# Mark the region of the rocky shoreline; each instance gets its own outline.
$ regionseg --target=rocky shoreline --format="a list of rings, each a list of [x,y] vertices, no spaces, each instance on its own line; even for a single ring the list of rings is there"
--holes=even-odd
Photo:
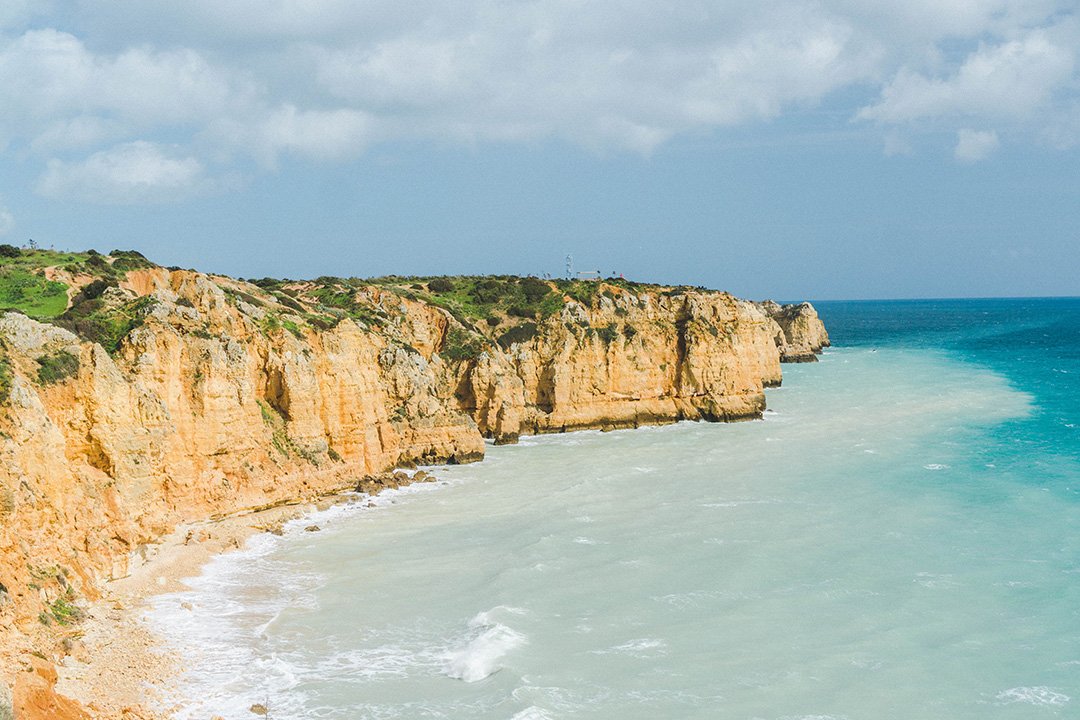
[[[185,270],[147,267],[126,271],[112,285],[60,268],[49,272],[69,285],[69,310],[54,324],[13,313],[0,316],[4,399],[0,428],[0,686],[14,686],[13,703],[23,717],[145,717],[134,704],[124,707],[81,692],[79,704],[55,692],[54,666],[79,653],[91,615],[118,592],[181,529],[212,521],[250,527],[250,512],[286,513],[317,504],[328,494],[358,486],[372,490],[404,480],[379,474],[393,468],[480,460],[485,438],[505,444],[524,434],[633,427],[684,420],[726,421],[761,417],[765,387],[781,382],[780,362],[808,360],[829,341],[812,305],[751,304],[721,292],[601,282],[578,287],[530,279],[470,280],[469,295],[439,290],[435,281],[369,284],[335,279],[254,284]],[[536,298],[523,308],[498,300],[501,292]],[[110,670],[103,667],[94,681],[108,687]]]

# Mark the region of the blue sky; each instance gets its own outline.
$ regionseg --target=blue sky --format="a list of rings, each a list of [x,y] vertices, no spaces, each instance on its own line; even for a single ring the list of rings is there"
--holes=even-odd
[[[988,0],[800,0],[660,3],[635,0],[477,0],[471,3],[322,0],[80,2],[4,0],[0,19],[0,239],[67,248],[136,248],[159,262],[247,277],[465,273],[561,273],[568,251],[578,266],[637,279],[709,285],[758,299],[1077,295],[1080,254],[1080,23],[1075,2]]]

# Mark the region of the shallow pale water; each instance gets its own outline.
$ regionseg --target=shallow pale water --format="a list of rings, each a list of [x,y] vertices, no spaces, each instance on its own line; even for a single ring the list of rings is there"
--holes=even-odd
[[[1080,717],[1080,545],[1076,505],[1080,483],[1080,301],[824,304],[819,307],[838,345],[813,365],[786,366],[784,387],[769,391],[766,420],[732,425],[688,424],[629,431],[526,438],[517,446],[491,448],[483,464],[436,469],[443,482],[381,496],[376,509],[343,505],[292,526],[284,537],[260,536],[245,551],[216,559],[189,592],[160,597],[149,617],[188,657],[192,670],[177,693],[192,699],[184,718],[250,718],[249,705],[263,702],[275,718],[802,718],[1049,718]]]

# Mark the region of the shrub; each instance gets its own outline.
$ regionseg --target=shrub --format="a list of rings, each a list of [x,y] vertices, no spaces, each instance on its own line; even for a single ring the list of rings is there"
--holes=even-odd
[[[616,323],[610,323],[596,330],[598,335],[606,344],[612,343],[618,336],[618,329]]]
[[[74,604],[73,605],[74,595],[73,591],[69,588],[67,593],[49,605],[49,610],[52,617],[55,621],[61,625],[68,625],[82,620],[85,616],[85,612]]]
[[[4,257],[15,258],[21,256],[21,251],[18,247],[8,244],[0,244],[0,256]]]
[[[155,265],[139,252],[132,250],[125,251],[117,250],[113,250],[110,254],[114,259],[112,266],[113,270],[118,273],[123,273],[131,270],[155,267]]]
[[[48,385],[62,382],[78,373],[79,367],[79,357],[66,350],[60,350],[56,352],[37,358],[39,366],[38,375],[39,384]]]
[[[541,317],[546,318],[556,314],[561,311],[564,305],[563,299],[560,293],[555,292],[551,292],[539,303],[539,310]]]
[[[444,346],[439,352],[441,356],[457,362],[474,358],[483,350],[483,343],[482,339],[460,328],[454,328],[449,331]]]
[[[113,272],[112,267],[102,256],[96,254],[88,257],[87,261],[87,265],[96,270],[110,274]]]
[[[107,307],[100,298],[81,302],[72,306],[68,311],[55,320],[55,324],[70,330],[88,341],[99,343],[110,354],[117,352],[123,339],[135,328],[141,326],[145,318],[156,302],[150,296],[139,298],[118,307]]]
[[[471,295],[476,302],[482,304],[493,304],[498,302],[504,295],[508,294],[506,284],[496,279],[490,278],[478,282],[472,289]]]
[[[488,316],[485,320],[486,324],[490,327],[495,327],[499,325],[501,321],[499,317],[495,316]]]
[[[533,277],[526,277],[520,283],[526,299],[530,305],[537,303],[547,295],[551,290],[550,286],[540,279]]]
[[[92,300],[101,296],[108,287],[117,285],[115,282],[110,282],[100,278],[94,280],[82,288],[76,302],[83,300]]]
[[[454,282],[447,278],[435,278],[428,282],[428,287],[431,292],[442,293],[452,292],[455,288]]]
[[[497,343],[504,349],[509,349],[513,344],[527,342],[533,339],[538,333],[538,329],[536,323],[532,322],[525,322],[508,330],[497,339]]]
[[[6,356],[0,357],[0,404],[6,403],[9,398],[13,379],[13,375],[10,363]]]
[[[278,303],[288,308],[302,313],[306,312],[306,308],[287,294],[283,292],[275,292],[274,296]]]

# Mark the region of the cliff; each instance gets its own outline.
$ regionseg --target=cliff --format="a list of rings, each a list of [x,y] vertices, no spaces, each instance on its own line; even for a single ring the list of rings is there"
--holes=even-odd
[[[775,342],[780,351],[780,362],[816,362],[818,353],[825,347],[830,345],[828,334],[815,309],[810,303],[784,305],[769,300],[759,303],[759,307],[776,323]]]
[[[717,421],[760,417],[765,405],[763,388],[781,382],[780,360],[805,359],[828,342],[812,306],[782,307],[739,300],[726,293],[625,283],[572,283],[510,278],[340,280],[247,282],[185,270],[158,268],[138,256],[113,252],[113,256],[84,255],[38,272],[50,284],[64,286],[65,299],[46,323],[12,311],[0,316],[0,688],[14,683],[15,707],[40,708],[63,699],[49,695],[48,668],[27,653],[62,657],[64,639],[78,619],[80,601],[96,599],[104,582],[125,575],[147,547],[179,524],[353,488],[362,477],[397,466],[479,460],[484,454],[484,438],[513,443],[520,434],[629,427],[687,419]]]

